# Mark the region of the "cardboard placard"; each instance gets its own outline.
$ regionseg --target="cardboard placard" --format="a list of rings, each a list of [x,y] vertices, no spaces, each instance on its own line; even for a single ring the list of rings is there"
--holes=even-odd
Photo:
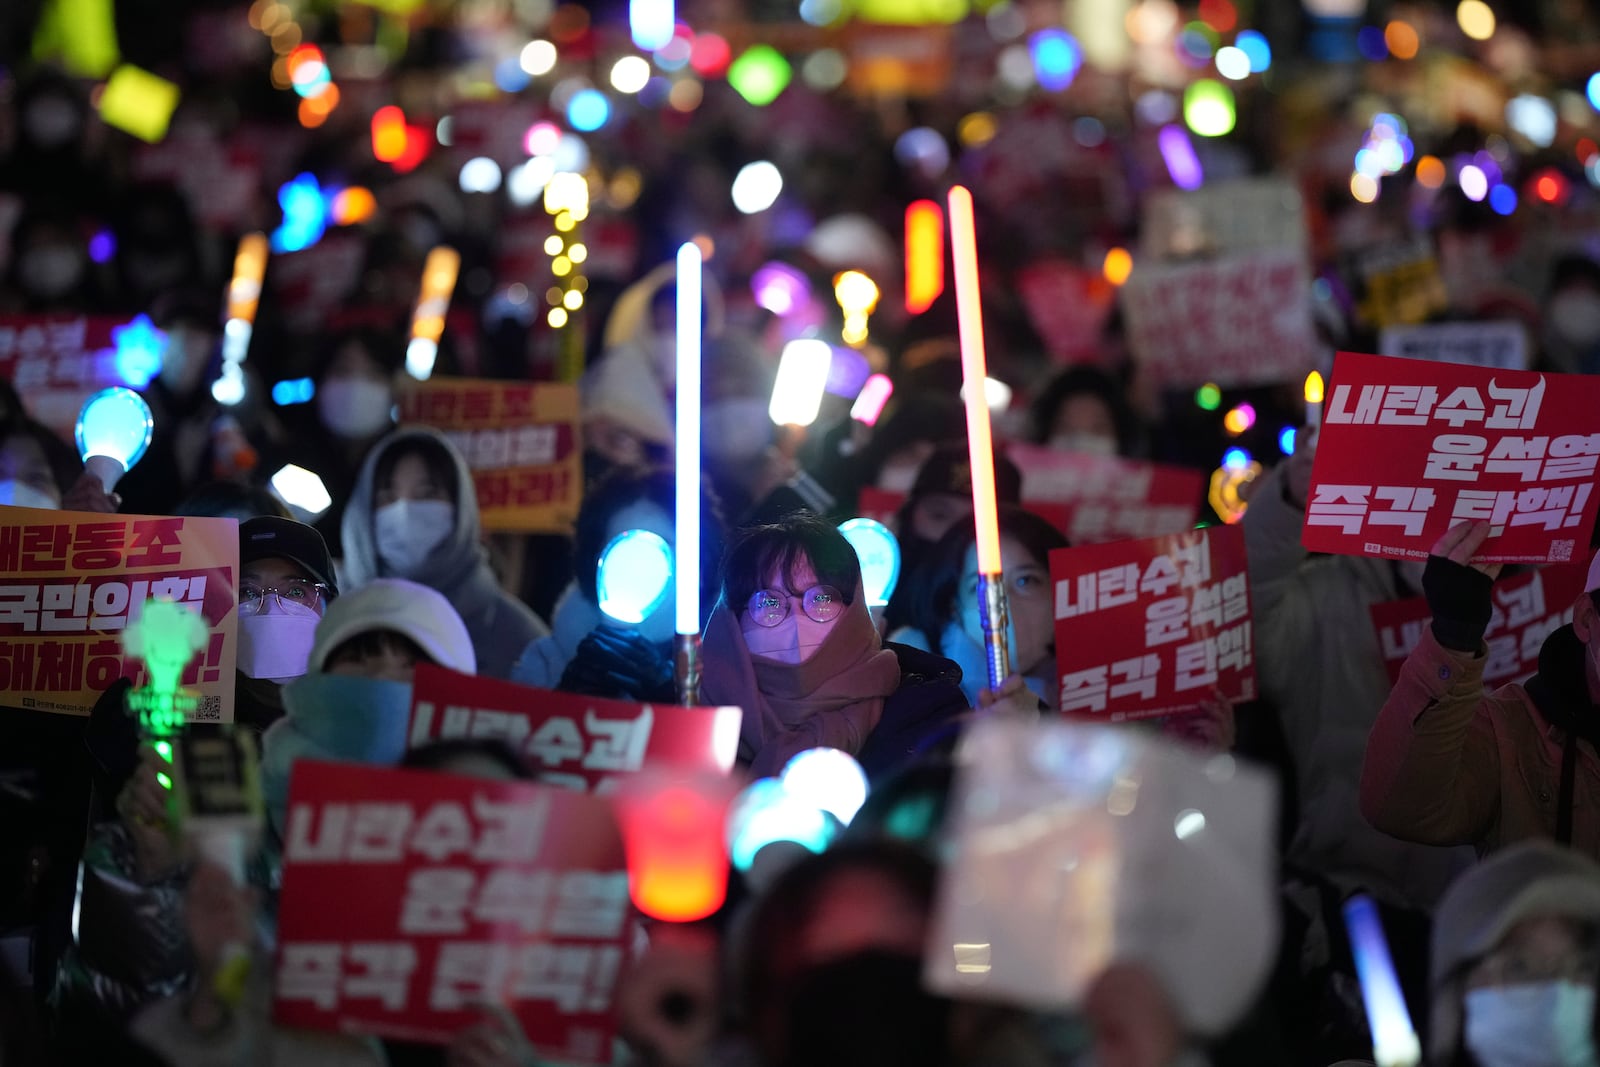
[[[1055,593],[1056,645],[1061,687],[1059,708],[1065,714],[1116,721],[1190,712],[1219,689],[1231,701],[1247,701],[1256,696],[1252,623],[1243,532],[1238,526],[1213,526],[1183,534],[1052,551],[1049,565]]]
[[[235,519],[89,514],[0,506],[0,688],[7,706],[61,714],[88,715],[104,690],[121,676],[142,685],[146,677],[142,662],[122,654],[120,631],[141,616],[148,598],[169,598],[202,615],[211,632],[207,646],[191,662],[180,684],[196,691],[198,705],[190,721],[233,722],[237,620],[238,533]]]
[[[443,1044],[483,1017],[483,1005],[502,1006],[514,1015],[536,1050],[566,1062],[609,1063],[612,999],[634,921],[621,836],[607,801],[551,786],[467,778],[438,773],[302,760],[293,767],[286,824],[273,1018],[283,1025]]]
[[[1504,321],[1444,323],[1387,327],[1380,333],[1379,346],[1381,354],[1396,357],[1429,360],[1505,370],[1526,370],[1528,366],[1528,333],[1521,323],[1509,319]]]
[[[1130,348],[1154,381],[1168,388],[1193,387],[1210,381],[1224,387],[1299,381],[1314,367],[1319,350],[1310,305],[1310,277],[1303,253],[1297,250],[1269,248],[1234,254],[1211,261],[1179,264],[1139,264],[1121,290]]]
[[[1600,455],[1600,378],[1488,369],[1340,352],[1327,389],[1301,542],[1313,552],[1424,560],[1438,537],[1461,521],[1488,520],[1492,531],[1476,559],[1491,562],[1568,562],[1585,556],[1597,510],[1596,465]]]
[[[1488,649],[1483,681],[1491,686],[1524,681],[1537,671],[1539,653],[1546,638],[1556,629],[1573,621],[1575,599],[1582,593],[1587,573],[1585,565],[1576,563],[1548,567],[1496,581],[1492,593],[1494,612],[1485,636]],[[1372,604],[1369,610],[1391,684],[1398,681],[1402,666],[1431,620],[1431,611],[1424,596]]]
[[[1264,248],[1291,248],[1303,255],[1310,243],[1303,198],[1293,182],[1277,177],[1258,177],[1207,183],[1192,192],[1170,187],[1150,192],[1142,217],[1140,250],[1142,259],[1172,260]]]
[[[742,722],[740,708],[638,704],[546,690],[455,672],[433,665],[419,665],[415,676],[409,742],[413,746],[440,738],[494,738],[505,742],[539,772],[541,780],[588,791],[609,792],[617,777],[640,770],[645,765],[668,765],[681,770],[727,774],[734,764]]]
[[[579,434],[580,403],[577,385],[513,382],[441,377],[411,384],[398,396],[402,423],[428,425],[441,431],[461,451],[472,471],[484,530],[552,533],[565,532],[576,518],[582,493],[581,444]]]

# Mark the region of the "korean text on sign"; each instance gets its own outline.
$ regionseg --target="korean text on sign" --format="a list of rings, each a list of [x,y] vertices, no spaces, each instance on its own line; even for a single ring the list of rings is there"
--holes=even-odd
[[[199,697],[195,720],[232,722],[234,687],[238,542],[236,521],[214,518],[111,516],[8,507],[0,509],[0,684],[8,707],[87,716],[103,692],[120,677],[142,683],[143,664],[123,654],[120,633],[141,615],[147,599],[175,600],[202,616],[211,632],[207,644],[190,664],[181,682]]]
[[[1239,527],[1221,526],[1151,539],[1058,550],[1049,558],[1054,592],[1061,712],[1116,721],[1193,711],[1218,688],[1232,700],[1252,700],[1256,694],[1252,626],[1243,534]]]
[[[1144,264],[1134,271],[1121,292],[1131,349],[1153,380],[1170,387],[1195,386],[1207,381],[1226,386],[1299,380],[1315,363],[1317,348],[1311,313],[1309,275],[1302,251],[1286,249],[1258,249],[1205,263]]]
[[[1336,360],[1324,410],[1302,540],[1308,549],[1341,554],[1423,559],[1439,536],[1457,523],[1482,520],[1490,523],[1490,536],[1477,559],[1502,562],[1566,562],[1582,556],[1594,526],[1600,434],[1594,414],[1600,410],[1600,378],[1492,370],[1450,364],[1341,353]]]
[[[142,380],[126,381],[118,366],[117,345],[124,331],[137,332],[127,321],[102,316],[0,315],[0,376],[14,385],[32,416],[69,440],[81,405],[91,393],[110,386],[130,384],[142,388]],[[153,373],[158,366],[145,368]]]
[[[402,421],[436,427],[462,452],[472,472],[485,529],[524,532],[563,532],[576,517],[582,487],[581,448],[578,437],[579,400],[576,386],[436,378],[412,385],[401,397]]]
[[[1491,686],[1522,681],[1537,671],[1539,654],[1546,638],[1556,629],[1573,621],[1575,600],[1582,592],[1587,570],[1584,564],[1562,564],[1499,580],[1492,589],[1493,614],[1485,635],[1487,650],[1483,681]],[[1420,639],[1423,630],[1432,620],[1425,597],[1372,604],[1370,611],[1381,654],[1392,683],[1398,681],[1403,664]]]
[[[425,665],[419,667],[414,680],[410,744],[446,738],[493,738],[504,742],[540,773],[541,781],[587,791],[610,792],[618,776],[638,771],[646,762],[721,774],[732,770],[743,715],[739,708],[637,704],[542,690]]]
[[[284,839],[284,866],[275,985],[275,1019],[289,1025],[443,1044],[480,1018],[483,1004],[503,1004],[515,1015],[537,1050],[569,1062],[610,1062],[611,1004],[633,921],[621,837],[604,800],[542,785],[486,781],[436,773],[303,761],[294,767]]]

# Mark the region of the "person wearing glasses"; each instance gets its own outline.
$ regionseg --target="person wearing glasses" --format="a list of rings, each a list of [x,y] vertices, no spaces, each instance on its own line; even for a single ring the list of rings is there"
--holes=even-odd
[[[280,687],[305,673],[315,631],[329,602],[338,595],[331,558],[322,536],[311,526],[288,519],[266,516],[244,520],[239,527],[240,548],[239,627],[235,722],[261,732],[284,715]]]
[[[756,775],[775,775],[794,754],[818,746],[839,748],[855,756],[871,779],[892,770],[925,749],[953,737],[955,723],[970,710],[960,684],[960,668],[941,656],[880,640],[862,592],[860,567],[856,552],[833,525],[803,510],[775,524],[747,528],[734,537],[724,564],[722,594],[704,634],[701,703],[740,706],[745,710],[738,757]]]

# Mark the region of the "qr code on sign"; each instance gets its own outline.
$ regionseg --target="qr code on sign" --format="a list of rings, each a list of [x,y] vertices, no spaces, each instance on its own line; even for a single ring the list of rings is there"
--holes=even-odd
[[[1571,539],[1553,541],[1549,551],[1549,562],[1566,562],[1571,560],[1575,546],[1575,541]]]
[[[193,721],[204,722],[220,722],[221,716],[221,697],[217,695],[207,695],[202,697],[195,713]]]

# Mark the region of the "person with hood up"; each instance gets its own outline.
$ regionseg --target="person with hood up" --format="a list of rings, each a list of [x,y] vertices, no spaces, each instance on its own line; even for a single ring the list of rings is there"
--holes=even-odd
[[[342,521],[343,575],[346,588],[357,589],[378,578],[404,578],[442,593],[469,631],[480,674],[507,679],[516,660],[530,642],[550,632],[529,608],[499,586],[481,539],[479,511],[471,473],[463,456],[441,433],[424,427],[407,427],[387,436],[372,449],[363,465]]]
[[[1568,849],[1546,842],[1524,842],[1498,853],[1454,882],[1441,902],[1433,929],[1430,968],[1430,1019],[1427,1062],[1433,1067],[1597,1067],[1596,981],[1600,976],[1600,865]]]
[[[1482,685],[1487,652],[1483,637],[1493,614],[1491,587],[1500,565],[1469,564],[1489,534],[1488,522],[1456,524],[1433,546],[1422,581],[1434,619],[1409,657],[1371,732],[1361,786],[1361,809],[1373,826],[1402,840],[1431,844],[1471,844],[1484,854],[1528,838],[1552,838],[1591,857],[1600,857],[1600,576],[1600,553],[1590,565],[1584,591],[1573,604],[1574,622],[1556,629],[1540,648],[1538,673],[1524,684],[1511,683],[1490,693]]]
[[[710,618],[703,641],[702,703],[742,706],[745,715],[737,758],[757,776],[777,774],[796,753],[817,746],[837,747],[855,756],[871,779],[896,768],[921,750],[949,739],[968,705],[959,685],[959,667],[938,655],[880,641],[863,594],[857,553],[833,525],[808,512],[798,512],[779,523],[747,528],[733,538],[723,569],[722,595]]]
[[[644,701],[673,699],[671,641],[675,631],[671,592],[650,615],[632,627],[606,617],[599,608],[599,565],[606,548],[623,533],[637,528],[657,534],[670,546],[674,539],[675,484],[671,469],[643,470],[619,468],[606,475],[587,493],[579,512],[574,536],[575,578],[556,604],[551,635],[530,642],[511,671],[511,681],[546,689],[560,689],[597,696]],[[701,500],[701,547],[702,603],[709,604],[715,599],[716,570],[725,534],[718,502],[707,489]],[[659,681],[664,674],[665,691],[659,691]]]

